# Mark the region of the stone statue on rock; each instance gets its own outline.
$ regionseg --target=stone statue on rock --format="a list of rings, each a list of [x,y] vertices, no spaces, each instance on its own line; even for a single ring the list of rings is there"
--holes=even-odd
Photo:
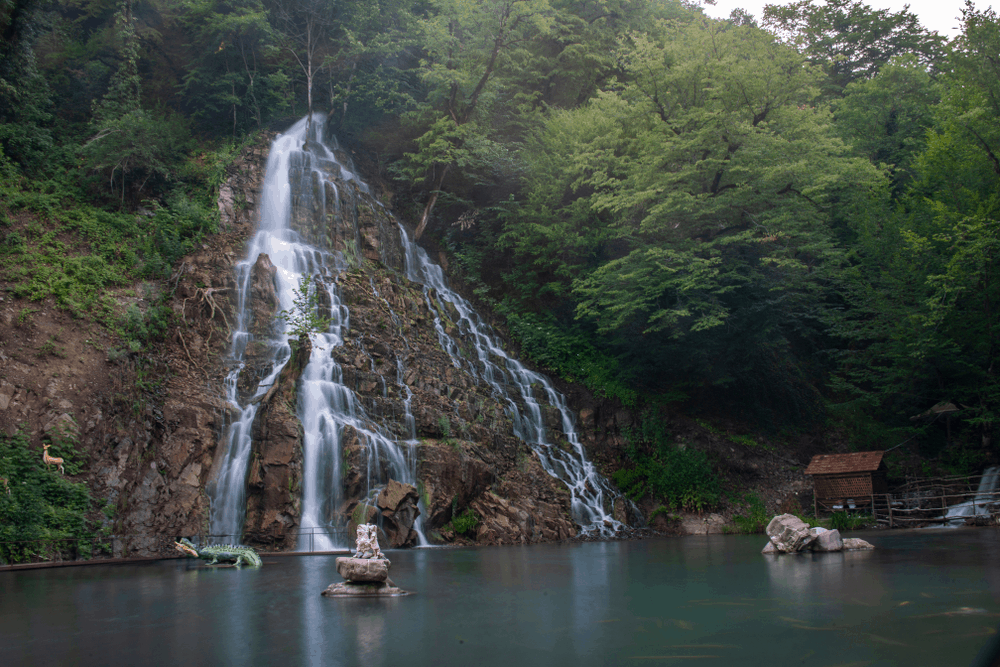
[[[408,592],[398,588],[387,576],[391,563],[381,551],[378,542],[377,526],[373,524],[362,524],[357,526],[356,537],[356,549],[353,557],[340,557],[336,559],[337,571],[346,581],[332,585],[323,591],[322,595],[330,597],[393,597],[408,595]]]
[[[387,558],[381,552],[378,542],[378,530],[376,525],[370,524],[362,524],[357,526],[356,537],[356,551],[353,558],[358,559],[383,559]]]
[[[857,538],[841,538],[839,530],[829,530],[819,527],[810,528],[808,524],[792,514],[783,514],[772,519],[765,530],[770,540],[761,552],[765,554],[797,553],[805,551],[822,552],[833,552],[847,550],[871,550],[875,547],[864,540]]]

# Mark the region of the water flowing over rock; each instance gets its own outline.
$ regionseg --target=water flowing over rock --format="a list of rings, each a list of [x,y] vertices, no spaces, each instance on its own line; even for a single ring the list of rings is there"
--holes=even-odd
[[[378,523],[386,544],[394,548],[426,543],[425,531],[436,540],[457,539],[452,520],[471,511],[476,525],[460,536],[481,543],[525,543],[569,538],[581,527],[585,532],[612,534],[636,511],[590,464],[584,453],[565,399],[547,379],[513,360],[468,303],[449,288],[442,274],[356,176],[348,155],[324,134],[322,115],[310,123],[305,118],[273,142],[260,201],[260,223],[233,280],[226,422],[206,490],[212,502],[210,532],[220,535],[245,534],[245,543],[325,551],[349,543],[346,532],[362,521]],[[292,310],[299,288],[311,293],[311,306],[330,326],[293,346],[288,341],[289,325],[273,315]]]

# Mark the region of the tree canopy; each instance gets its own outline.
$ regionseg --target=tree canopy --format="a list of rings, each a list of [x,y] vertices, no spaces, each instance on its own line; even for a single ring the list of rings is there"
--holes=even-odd
[[[997,279],[994,274],[1000,179],[1000,28],[995,12],[965,4],[960,35],[949,40],[921,25],[913,11],[873,9],[861,0],[801,0],[767,6],[758,24],[744,12],[717,21],[679,0],[296,0],[292,2],[213,0],[12,0],[0,4],[0,165],[11,204],[70,222],[91,265],[104,267],[86,294],[136,275],[160,275],[213,224],[211,196],[228,155],[255,132],[284,127],[308,112],[321,113],[392,197],[394,212],[423,239],[451,255],[453,276],[504,319],[528,356],[604,395],[641,408],[675,403],[693,412],[721,412],[773,430],[835,422],[861,441],[917,437],[926,454],[944,461],[961,447],[994,448],[998,405],[996,374]],[[55,240],[25,240],[4,217],[0,242],[5,257],[49,258]],[[63,294],[36,269],[10,261],[20,294]],[[945,425],[918,417],[940,401],[958,406]],[[57,212],[74,200],[77,213]]]

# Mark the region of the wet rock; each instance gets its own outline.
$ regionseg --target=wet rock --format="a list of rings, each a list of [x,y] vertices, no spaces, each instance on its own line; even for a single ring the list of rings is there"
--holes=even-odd
[[[297,401],[298,381],[311,353],[311,343],[308,335],[302,335],[294,347],[292,355],[273,385],[261,400],[252,427],[253,440],[244,539],[248,545],[272,548],[292,548],[294,544],[294,528],[299,524],[302,459],[302,431],[297,415]]]
[[[783,553],[795,553],[801,551],[807,547],[816,539],[816,535],[811,532],[809,526],[796,516],[788,514],[773,517],[766,529],[766,533],[777,549]]]
[[[382,527],[386,536],[389,548],[398,548],[415,545],[418,537],[413,525],[419,513],[417,488],[411,485],[391,480],[377,497],[376,503],[382,514],[383,520]]]
[[[842,541],[844,550],[871,550],[875,548],[871,543],[859,538],[844,538]]]
[[[817,537],[810,547],[813,551],[820,552],[833,552],[842,550],[844,545],[838,530],[828,530],[821,528],[814,528],[810,531]]]
[[[272,329],[275,316],[279,306],[275,280],[277,269],[267,254],[260,253],[251,270],[250,305],[250,332],[259,337],[266,337]]]
[[[391,564],[389,560],[378,558],[367,558],[337,557],[336,562],[337,571],[345,580],[353,582],[384,582],[388,580],[388,571]]]
[[[387,582],[375,582],[371,583],[355,582],[343,582],[332,584],[320,594],[326,597],[398,597],[410,595],[411,593],[394,586]]]

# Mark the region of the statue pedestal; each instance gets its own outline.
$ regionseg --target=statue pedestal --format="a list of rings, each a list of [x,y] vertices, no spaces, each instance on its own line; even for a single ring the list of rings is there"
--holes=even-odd
[[[333,597],[395,597],[409,595],[407,591],[397,588],[388,577],[388,570],[391,564],[389,560],[384,558],[373,558],[365,559],[359,558],[339,557],[336,561],[338,573],[347,581],[340,583],[332,584],[322,592],[322,596]]]
[[[341,557],[337,557],[336,564],[338,573],[346,580],[352,582],[385,582],[388,578],[388,570],[391,565],[389,559]]]
[[[320,594],[329,597],[398,597],[412,594],[386,582],[341,582],[343,583],[332,584]]]

